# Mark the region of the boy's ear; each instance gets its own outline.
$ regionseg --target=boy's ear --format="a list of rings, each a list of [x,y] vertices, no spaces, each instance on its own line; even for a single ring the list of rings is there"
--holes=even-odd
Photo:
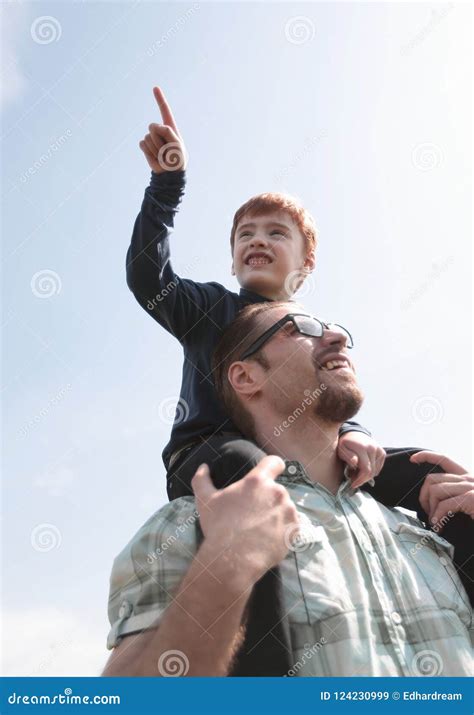
[[[234,263],[232,260],[231,269],[231,275],[235,275]]]
[[[310,273],[314,270],[316,262],[315,251],[310,251],[312,252],[308,253],[306,257],[303,265],[304,269]]]

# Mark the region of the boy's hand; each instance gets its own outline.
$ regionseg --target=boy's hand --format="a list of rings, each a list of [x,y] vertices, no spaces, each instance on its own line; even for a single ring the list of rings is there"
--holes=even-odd
[[[356,488],[371,480],[379,474],[384,464],[386,455],[385,450],[381,447],[369,436],[364,433],[357,431],[345,432],[339,439],[338,446],[338,457],[349,466],[351,472],[349,475],[353,479],[352,488]]]
[[[170,108],[161,89],[154,86],[153,93],[160,110],[163,124],[153,123],[149,125],[149,132],[139,144],[140,148],[143,152],[152,171],[159,174],[169,171],[176,171],[185,169],[187,164],[186,150]]]
[[[474,477],[466,472],[464,468],[447,457],[428,451],[420,451],[410,457],[410,461],[417,464],[428,463],[440,466],[444,471],[440,473],[430,473],[426,478],[420,492],[420,504],[429,517],[431,523],[437,523],[450,512],[455,513],[462,512],[474,519]]]

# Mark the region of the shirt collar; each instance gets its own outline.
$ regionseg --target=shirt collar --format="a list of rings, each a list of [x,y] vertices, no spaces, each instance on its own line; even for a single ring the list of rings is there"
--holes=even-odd
[[[240,288],[239,295],[242,298],[247,302],[251,303],[264,302],[274,302],[273,300],[254,292],[248,290],[244,288]],[[292,298],[284,301],[286,302],[294,302]]]
[[[296,460],[285,460],[285,471],[278,477],[276,481],[281,481],[283,484],[288,483],[307,483],[313,488],[318,487],[328,492],[327,488],[317,482],[314,482],[310,479],[301,463]],[[337,494],[343,493],[347,493],[350,495],[354,493],[351,487],[351,480],[348,476],[345,469],[344,473],[344,477],[338,490]]]

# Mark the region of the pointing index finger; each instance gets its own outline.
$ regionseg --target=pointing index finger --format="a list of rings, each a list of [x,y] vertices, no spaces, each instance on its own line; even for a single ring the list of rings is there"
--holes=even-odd
[[[173,129],[178,133],[178,129],[172,113],[168,103],[162,91],[159,87],[154,87],[153,91],[155,99],[160,109],[162,119],[164,124],[169,126]]]

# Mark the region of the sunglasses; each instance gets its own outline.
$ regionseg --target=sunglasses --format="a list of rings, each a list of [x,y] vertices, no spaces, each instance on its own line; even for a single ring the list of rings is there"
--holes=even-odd
[[[268,329],[248,347],[239,359],[244,360],[254,354],[283,327],[289,322],[292,322],[297,332],[303,335],[311,337],[322,337],[326,329],[339,334],[344,338],[347,348],[354,348],[354,343],[351,335],[343,326],[333,323],[326,323],[310,315],[304,314],[287,314]]]

